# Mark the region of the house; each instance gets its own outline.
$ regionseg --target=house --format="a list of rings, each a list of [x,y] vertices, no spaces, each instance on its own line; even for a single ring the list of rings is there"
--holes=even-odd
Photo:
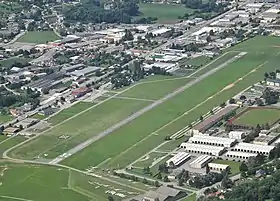
[[[6,127],[8,128],[4,129],[3,134],[10,135],[14,134],[20,131],[20,129],[18,128],[10,127]]]
[[[75,97],[76,98],[78,98],[83,96],[88,93],[92,91],[93,90],[87,87],[79,87],[81,88],[76,89],[73,91],[72,91],[71,95]]]
[[[17,109],[11,109],[9,110],[10,114],[14,117],[17,117],[21,115],[22,115],[22,111]]]
[[[275,86],[280,87],[280,79],[273,79],[267,78],[266,80],[266,84],[270,86]]]
[[[126,199],[123,201],[157,201],[155,200],[162,201],[176,201],[181,199],[186,196],[187,196],[187,193],[183,191],[172,188],[166,186],[162,186],[157,189],[158,190],[153,191],[151,190],[146,193],[143,195],[139,195],[132,198]]]
[[[54,110],[50,107],[46,107],[48,108],[45,108],[39,111],[38,113],[39,115],[48,116],[52,115],[54,112]]]

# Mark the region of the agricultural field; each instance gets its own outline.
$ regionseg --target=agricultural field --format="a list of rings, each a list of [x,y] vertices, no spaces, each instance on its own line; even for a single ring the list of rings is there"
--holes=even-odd
[[[191,13],[194,11],[191,9],[187,8],[183,5],[160,4],[152,4],[146,3],[142,3],[140,4],[139,5],[139,10],[141,13],[142,14],[138,17],[154,17],[158,18],[157,22],[160,23],[174,23],[178,21],[178,17],[181,16],[182,16],[186,13],[192,14]]]
[[[213,163],[222,164],[229,165],[231,169],[230,171],[231,175],[234,175],[239,173],[240,172],[239,167],[241,163],[239,162],[231,161],[216,159],[212,161]]]
[[[30,31],[28,32],[27,32],[21,37],[17,40],[17,42],[32,43],[36,43],[38,44],[50,42],[60,39],[59,38],[53,31]]]
[[[53,125],[55,125],[83,111],[93,106],[94,105],[93,103],[85,102],[79,102],[75,104],[68,108],[64,109],[55,115],[49,118],[48,121],[50,123]]]
[[[0,191],[0,199],[9,200],[34,200],[38,201],[61,200],[75,201],[79,200],[90,201],[94,200],[103,201],[108,201],[108,195],[104,192],[112,190],[118,191],[119,195],[126,197],[141,193],[141,191],[133,189],[132,187],[124,186],[94,177],[84,175],[84,174],[62,168],[56,167],[33,165],[2,163],[0,169],[1,174],[0,179],[1,184]],[[116,201],[120,201],[121,196],[114,196]]]
[[[274,124],[276,121],[280,119],[280,110],[276,109],[266,108],[257,108],[255,109],[250,109],[248,110],[243,114],[233,121],[234,124],[238,124],[243,125],[256,127],[255,126],[258,124],[262,125],[263,124],[267,123],[270,125]]]
[[[142,156],[150,150],[162,143],[165,137],[171,135],[177,131],[188,125],[194,120],[214,107],[224,102],[234,96],[234,95],[262,79],[265,72],[275,70],[279,61],[279,51],[275,45],[280,43],[280,39],[275,37],[256,37],[229,49],[230,54],[234,51],[247,52],[247,54],[240,59],[230,64],[190,87],[183,92],[153,109],[98,141],[94,142],[93,144],[62,162],[64,164],[75,167],[80,169],[84,169],[95,164],[99,164],[106,160],[101,167],[108,168],[124,167]],[[224,57],[220,57],[216,62],[225,63]],[[104,150],[104,146],[109,148]]]
[[[112,126],[133,113],[133,112],[138,110],[149,104],[151,102],[134,100],[122,99],[111,99],[100,104],[97,104],[77,115],[72,117],[61,123],[47,130],[39,137],[34,140],[27,143],[11,152],[11,156],[18,158],[32,159],[35,157],[39,157],[54,158],[65,152],[88,139],[97,135],[108,128]]]

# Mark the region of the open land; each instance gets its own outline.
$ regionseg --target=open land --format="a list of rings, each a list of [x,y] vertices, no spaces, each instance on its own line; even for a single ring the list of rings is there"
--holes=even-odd
[[[1,66],[10,68],[10,66],[11,68],[13,64],[18,63],[26,64],[27,63],[31,60],[30,58],[26,58],[12,57],[13,58],[5,59],[0,61]]]
[[[167,154],[155,152],[152,152],[146,156],[142,157],[138,162],[133,165],[136,167],[140,167],[142,168],[151,166],[153,163],[154,162],[159,159],[163,157],[163,156]]]
[[[58,125],[46,131],[43,135],[32,141],[23,145],[23,146],[16,149],[11,153],[13,157],[25,158],[30,159],[36,157],[40,157],[44,156],[49,158],[56,157],[71,148],[82,142],[90,137],[94,136],[99,132],[111,126],[125,117],[125,115],[119,115],[119,113],[129,115],[134,111],[150,104],[151,102],[143,100],[121,98],[116,96],[117,99],[110,99],[109,101],[101,102],[107,99],[107,97],[101,97],[98,107],[93,105],[92,108],[88,108],[87,114],[81,113],[89,106],[85,103],[79,103],[69,108],[50,118],[49,122]],[[150,87],[144,87],[146,94],[155,95],[158,97],[164,93],[168,93],[172,89],[180,84],[184,84],[191,80],[190,78],[172,78],[167,79],[153,80],[146,79],[146,82],[139,83],[139,86],[149,83]],[[202,68],[194,74],[196,76],[208,71],[216,66],[221,64],[229,59],[229,58],[238,54],[238,52],[229,52],[220,57],[220,59],[215,60]],[[165,80],[170,84],[172,80],[172,87],[161,87],[166,89],[159,90],[160,93],[155,92],[155,86],[158,86],[158,81],[163,85]],[[142,93],[137,84],[126,90],[123,94],[126,93],[133,94]],[[155,76],[162,78],[167,76]],[[67,120],[71,117],[70,121]],[[72,115],[76,114],[76,116]],[[67,139],[63,138],[67,137]]]
[[[84,174],[58,167],[43,166],[37,165],[16,164],[0,163],[0,170],[1,173],[0,178],[1,185],[0,192],[0,199],[9,200],[27,200],[34,201],[63,200],[75,201],[78,200],[90,201],[91,200],[106,201],[108,196],[105,192],[110,190],[117,191],[120,195],[126,197],[141,193],[140,192],[126,185],[122,185],[98,178],[84,175]],[[117,195],[114,195],[115,200],[119,201],[121,197]]]
[[[0,124],[6,123],[7,122],[13,119],[14,118],[10,115],[0,115]]]
[[[183,5],[159,4],[152,4],[146,3],[142,3],[140,4],[139,5],[139,10],[141,13],[142,14],[138,17],[154,17],[158,18],[158,22],[161,23],[173,23],[177,21],[179,16],[183,16],[186,13],[192,13],[193,11],[194,10],[190,9],[187,8]]]
[[[60,38],[52,31],[45,31],[41,32],[37,31],[30,31],[28,32],[27,32],[21,37],[17,40],[17,42],[34,43],[45,43],[57,40]]]
[[[240,172],[239,168],[240,166],[240,162],[232,161],[224,160],[217,159],[213,160],[213,163],[215,163],[229,165],[231,169],[230,173],[234,175]]]
[[[35,157],[40,157],[44,156],[48,158],[56,157],[62,153],[79,144],[91,137],[101,132],[107,128],[115,124],[124,118],[130,115],[134,112],[146,106],[149,102],[145,101],[132,100],[120,99],[111,99],[100,104],[97,104],[91,107],[79,114],[79,118],[72,117],[60,123],[48,130],[42,135],[19,148],[14,150],[11,154],[15,157],[31,159]]]
[[[10,137],[3,140],[1,140],[0,145],[0,155],[1,155],[0,157],[2,157],[2,155],[7,149],[11,148],[19,143],[20,143],[26,140],[27,139],[23,136],[16,136],[14,137]]]
[[[88,102],[79,102],[75,104],[68,108],[64,109],[55,115],[49,118],[48,121],[50,123],[53,125],[57,124],[71,117],[76,114],[85,110],[92,106],[93,106],[93,104]]]
[[[242,125],[253,126],[255,127],[258,124],[263,125],[261,124],[267,123],[270,125],[274,123],[278,120],[280,119],[280,110],[276,109],[266,108],[255,108],[257,109],[252,109],[247,111],[239,117],[233,121],[234,124],[238,124]]]
[[[274,70],[279,62],[278,54],[272,46],[280,42],[279,38],[269,37],[255,37],[228,50],[248,52],[246,55],[210,76],[190,87],[186,90],[134,120],[98,141],[71,157],[65,160],[63,163],[80,169],[84,169],[94,164],[98,164],[106,160],[108,161],[101,166],[107,168],[124,167],[138,158],[142,156],[150,150],[162,143],[165,136],[172,134],[186,126],[202,114],[207,112],[214,107],[224,102],[257,81],[263,79],[264,72]],[[106,149],[103,147],[109,147]]]

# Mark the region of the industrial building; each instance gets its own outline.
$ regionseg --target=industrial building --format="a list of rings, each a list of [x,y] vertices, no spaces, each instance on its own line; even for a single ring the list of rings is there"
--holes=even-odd
[[[88,68],[84,68],[80,70],[76,70],[70,73],[72,76],[79,77],[85,76],[93,73],[97,71],[98,70],[100,70],[100,67],[86,67]]]
[[[221,137],[209,136],[210,135],[197,134],[199,135],[195,135],[189,139],[189,142],[197,144],[201,144],[217,146],[227,147],[231,147],[236,144],[237,140],[235,139],[225,138]]]
[[[215,156],[219,156],[225,151],[225,147],[211,146],[212,145],[197,144],[186,142],[185,142],[180,145],[181,148],[186,149],[184,150],[191,153],[202,154],[203,154]]]
[[[248,159],[250,157],[254,157],[258,155],[255,153],[249,153],[234,151],[229,151],[224,154],[225,159],[229,160],[233,160],[244,161]]]
[[[75,97],[75,98],[79,98],[92,91],[93,90],[87,87],[79,87],[81,88],[76,89],[73,91],[72,91],[71,95]]]
[[[27,118],[15,124],[14,126],[18,128],[22,127],[24,129],[36,124],[36,123],[40,121],[37,119],[31,118]]]
[[[261,145],[248,143],[241,143],[237,144],[234,148],[233,146],[233,151],[244,152],[250,153],[261,154],[268,156],[272,149],[273,151],[274,147],[274,146]]]
[[[187,160],[191,158],[191,155],[185,152],[180,152],[178,153],[174,156],[165,162],[168,164],[166,165],[170,167],[171,165],[171,167],[174,166],[178,166]]]
[[[193,130],[198,130],[200,132],[204,132],[208,129],[214,125],[219,121],[223,119],[224,116],[237,109],[238,107],[239,106],[231,105],[224,108],[220,111],[206,119],[194,127]]]
[[[200,156],[190,163],[190,166],[193,168],[198,168],[196,169],[202,168],[208,163],[212,160],[212,157],[208,155],[202,155]]]
[[[209,166],[210,171],[217,172],[221,172],[225,170],[228,170],[230,168],[229,165],[224,164],[212,163],[208,163],[208,168]]]
[[[246,132],[244,131],[230,131],[228,135],[229,138],[234,139],[240,140],[244,138],[246,136]]]
[[[253,144],[264,145],[269,145],[273,142],[278,138],[278,134],[274,133],[272,133],[268,135],[260,135],[254,139]]]

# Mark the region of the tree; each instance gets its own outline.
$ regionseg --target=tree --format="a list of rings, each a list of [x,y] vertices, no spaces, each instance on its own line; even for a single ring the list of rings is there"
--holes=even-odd
[[[165,175],[163,179],[164,182],[169,182],[170,181],[166,175]]]
[[[23,126],[21,125],[19,125],[19,129],[22,130],[23,130]]]
[[[206,40],[208,43],[212,41],[211,36],[209,34],[206,38]]]
[[[235,104],[236,102],[237,101],[233,98],[232,97],[229,101],[230,104]]]
[[[160,164],[158,170],[160,171],[158,172],[164,173],[168,173],[168,168],[166,164],[167,163],[162,163],[164,164]]]
[[[210,171],[210,168],[208,164],[206,166],[206,173],[207,175]]]
[[[159,187],[160,185],[158,181],[155,181],[154,186]]]
[[[245,162],[242,162],[239,167],[239,170],[242,172],[244,172],[248,171],[248,167]]]
[[[185,185],[183,183],[183,179],[181,177],[178,181],[178,185],[181,186]]]
[[[200,116],[199,120],[202,121],[203,121],[204,117],[203,119],[203,116]]]
[[[114,201],[114,197],[113,199],[112,195],[108,195],[108,201]]]
[[[159,172],[157,176],[157,179],[161,180],[162,178],[161,172]]]
[[[210,37],[211,36],[214,36],[214,31],[211,29],[209,32]]]

